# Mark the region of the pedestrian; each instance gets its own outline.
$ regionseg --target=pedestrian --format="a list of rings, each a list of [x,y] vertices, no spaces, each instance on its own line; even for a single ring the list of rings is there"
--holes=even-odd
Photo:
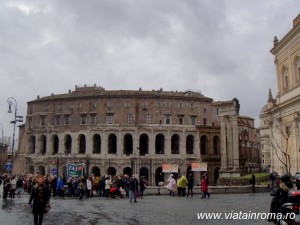
[[[188,183],[188,181],[186,177],[187,176],[181,176],[177,183],[177,186],[179,186],[181,190],[181,195],[179,196],[185,197],[186,191],[186,187]]]
[[[194,180],[192,174],[189,174],[188,181],[188,186],[187,184],[188,188],[187,196],[188,198],[190,193],[191,193],[191,197],[193,197],[193,192]]]
[[[44,181],[43,177],[38,177],[37,181],[37,185],[32,188],[31,194],[28,203],[31,207],[32,204],[32,211],[34,215],[34,225],[42,225],[43,223],[43,219],[45,211],[46,206],[49,205],[49,189],[48,187],[44,185]],[[33,205],[32,203],[33,200]]]
[[[52,179],[51,183],[51,187],[53,196],[55,199],[57,192],[57,177],[56,176]]]
[[[91,178],[88,178],[86,181],[86,196],[89,197],[91,196],[92,187],[92,183]]]
[[[202,176],[201,183],[201,187],[202,197],[200,198],[206,198],[207,195],[208,199],[210,197],[210,193],[208,191],[208,187],[207,178],[205,174]]]
[[[166,187],[169,191],[169,195],[172,196],[174,196],[176,191],[176,179],[175,181],[174,176],[175,175],[171,174],[167,181],[168,183]]]
[[[132,203],[132,197],[134,198],[134,202],[137,202],[136,197],[136,196],[138,189],[138,182],[134,175],[132,175],[131,179],[130,177],[129,189],[129,193],[130,203]]]
[[[105,183],[106,179],[105,176],[103,176],[98,183],[98,193],[99,197],[104,197],[105,195]]]
[[[7,197],[10,189],[10,177],[8,176],[6,176],[3,181],[3,197],[2,195],[3,200],[3,204],[6,204]]]
[[[10,181],[10,190],[9,192],[10,198],[14,200],[15,199],[16,185],[17,181],[16,183],[16,178],[17,177],[13,176]]]
[[[129,186],[130,180],[128,175],[126,174],[124,174],[123,179],[124,177],[123,182],[126,194],[126,198],[129,198]]]
[[[64,198],[64,184],[63,180],[61,176],[60,175],[57,181],[57,195],[60,197]]]
[[[109,197],[110,195],[111,181],[111,175],[108,176],[108,174],[105,179],[105,197]]]
[[[253,173],[250,181],[251,186],[252,184],[252,189],[253,193],[257,192],[255,190],[256,178],[254,174]]]
[[[78,185],[79,195],[79,199],[82,200],[86,190],[86,180],[83,178],[81,178],[79,183]]]
[[[17,194],[17,196],[20,196],[21,195],[21,191],[23,187],[23,178],[20,176],[19,176],[16,184]]]
[[[141,200],[143,198],[145,189],[146,189],[146,185],[143,176],[140,180],[139,185],[140,186],[139,197]]]

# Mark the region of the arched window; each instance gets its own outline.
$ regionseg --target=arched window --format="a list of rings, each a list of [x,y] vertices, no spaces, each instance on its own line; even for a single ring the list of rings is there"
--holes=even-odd
[[[29,150],[28,148],[30,154],[35,153],[36,144],[36,140],[35,136],[30,136],[29,141]]]
[[[117,138],[115,134],[110,134],[108,138],[108,153],[111,154],[116,154],[117,152]]]
[[[188,135],[186,138],[186,154],[194,154],[194,136],[192,135]]]
[[[124,154],[129,155],[133,153],[133,138],[131,134],[126,134],[124,137],[124,147],[123,145]]]
[[[70,134],[66,135],[64,139],[65,151],[66,154],[71,154],[72,144],[72,139],[70,135],[68,135]]]
[[[155,148],[156,154],[164,154],[164,135],[160,134],[159,133],[156,137],[155,142]]]
[[[52,137],[53,145],[53,152],[52,153],[53,155],[58,154],[59,148],[59,139],[57,135],[53,135]]]
[[[101,138],[99,134],[95,134],[93,137],[93,153],[96,154],[100,154],[101,152]]]
[[[287,82],[289,82],[288,79],[288,69],[284,66],[282,69],[281,75],[282,77],[282,83],[283,91],[286,91],[288,88],[289,83]]]
[[[143,155],[148,154],[149,139],[147,134],[143,134],[140,136],[139,145],[139,151],[140,155]]]
[[[201,155],[206,154],[207,154],[208,140],[207,136],[205,135],[203,135],[200,140],[200,151]]]
[[[45,135],[41,135],[40,140],[40,153],[45,154],[46,154],[47,144],[47,139]]]
[[[171,153],[174,154],[179,154],[179,144],[180,140],[179,135],[175,134],[171,137]]]
[[[85,135],[81,134],[80,136],[79,134],[79,154],[85,154],[86,152],[86,139]]]

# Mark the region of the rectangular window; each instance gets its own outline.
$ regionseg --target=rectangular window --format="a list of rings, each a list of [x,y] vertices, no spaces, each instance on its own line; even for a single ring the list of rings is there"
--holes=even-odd
[[[87,125],[87,115],[81,115],[81,125]]]
[[[147,114],[146,117],[146,122],[147,124],[151,124],[151,114]]]
[[[64,118],[64,125],[69,125],[70,123],[70,115],[65,115]]]
[[[32,127],[32,117],[29,117],[28,120],[28,126],[30,130]],[[3,140],[2,141],[3,143]]]
[[[46,117],[45,116],[41,116],[40,119],[40,125],[43,127],[46,125],[45,122]]]
[[[145,102],[143,104],[143,109],[148,109],[148,104],[149,103]]]
[[[170,103],[168,102],[164,104],[166,105],[165,106],[168,108],[170,108]]]
[[[207,125],[207,119],[205,118],[203,118],[203,125]]]
[[[125,101],[125,107],[130,107],[130,102],[129,101]]]
[[[157,108],[161,108],[161,103],[162,102],[158,101],[156,103]]]
[[[165,115],[165,124],[171,124],[171,115]]]
[[[107,114],[107,124],[113,124],[114,120],[113,122],[114,116],[113,114]]]
[[[60,103],[58,106],[58,110],[61,111],[63,109],[63,105]]]
[[[190,103],[190,109],[194,109],[194,103]]]
[[[133,114],[128,114],[127,117],[127,122],[128,124],[132,124],[133,120]]]
[[[96,115],[94,114],[92,115],[91,116],[91,124],[94,125],[96,124]]]
[[[204,108],[203,111],[203,113],[206,113],[206,108]]]
[[[179,125],[183,125],[184,123],[184,116],[182,115],[178,115],[178,123]]]
[[[191,116],[191,125],[197,125],[197,116]]]
[[[97,103],[95,102],[92,103],[92,108],[95,109],[97,108]]]
[[[60,116],[55,116],[55,125],[58,126],[60,125]]]
[[[113,103],[109,101],[107,104],[107,107],[110,108],[111,108],[113,104],[111,104]]]
[[[183,103],[181,102],[178,103],[178,108],[183,108]]]

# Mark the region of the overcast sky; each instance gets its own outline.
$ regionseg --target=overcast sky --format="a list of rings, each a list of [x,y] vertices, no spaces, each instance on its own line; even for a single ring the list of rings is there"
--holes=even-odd
[[[161,88],[167,91],[184,91],[188,89],[196,90],[216,101],[239,98],[241,106],[240,114],[255,118],[257,125],[260,110],[266,102],[269,88],[273,89],[273,97],[277,94],[275,67],[273,55],[269,52],[273,45],[273,39],[276,34],[280,40],[292,27],[292,21],[300,12],[300,0],[294,0],[169,0],[36,0],[28,1],[0,0],[0,99],[1,103],[0,122],[3,126],[4,136],[12,136],[13,125],[8,122],[13,120],[13,114],[7,114],[7,99],[12,96],[17,100],[19,115],[26,116],[27,102],[36,99],[37,95],[44,96],[65,93],[70,89],[74,90],[75,85],[97,85],[109,90],[130,89],[157,90]]]

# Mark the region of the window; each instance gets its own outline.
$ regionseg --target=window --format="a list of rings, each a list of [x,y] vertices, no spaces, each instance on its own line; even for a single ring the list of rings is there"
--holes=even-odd
[[[42,127],[45,126],[45,116],[41,116],[40,119],[40,124]]]
[[[192,103],[194,102],[190,103],[190,109],[194,109],[194,103]]]
[[[283,85],[283,91],[287,90],[288,86],[288,71],[286,67],[283,67],[282,72],[282,77],[283,81],[282,79]]]
[[[168,108],[172,107],[170,106],[172,105],[168,102],[164,104],[166,105],[165,106]]]
[[[161,108],[161,103],[162,102],[158,101],[156,103],[157,108]]]
[[[127,114],[127,122],[128,124],[132,124],[133,120],[133,114],[129,113],[131,114]]]
[[[70,123],[70,115],[65,115],[64,118],[64,125],[69,125]]]
[[[191,125],[197,125],[197,116],[191,116]]]
[[[58,110],[61,111],[63,109],[63,105],[60,103],[58,106]]]
[[[207,119],[205,118],[203,118],[203,125],[207,125]]]
[[[299,82],[300,78],[300,58],[298,55],[295,59],[295,78],[296,82]]]
[[[207,113],[205,112],[207,111],[205,107],[203,110],[203,113]]]
[[[125,101],[125,107],[130,107],[130,102],[129,101]]]
[[[184,116],[182,115],[178,115],[178,123],[179,125],[183,125],[184,123]]]
[[[29,117],[28,120],[28,126],[30,130],[32,127],[32,117]],[[3,143],[3,140],[2,141]]]
[[[143,109],[148,109],[148,104],[149,103],[145,102],[143,104]]]
[[[109,101],[107,104],[107,107],[110,108],[111,108],[113,104],[111,104],[113,103]]]
[[[87,123],[87,115],[85,114],[83,115],[81,115],[81,125],[86,125]]]
[[[114,117],[113,119],[114,115],[112,114],[107,114],[107,124],[113,124],[114,120],[113,122]]]
[[[181,102],[178,103],[178,108],[183,108],[183,103]]]
[[[97,103],[95,102],[92,103],[92,108],[95,109],[97,108]]]
[[[96,114],[92,114],[91,117],[91,125],[95,125],[96,123]]]
[[[171,124],[171,115],[165,115],[165,124]]]
[[[147,114],[146,117],[146,122],[147,124],[151,124],[151,114]]]
[[[60,116],[55,116],[55,125],[58,126],[60,125]]]

